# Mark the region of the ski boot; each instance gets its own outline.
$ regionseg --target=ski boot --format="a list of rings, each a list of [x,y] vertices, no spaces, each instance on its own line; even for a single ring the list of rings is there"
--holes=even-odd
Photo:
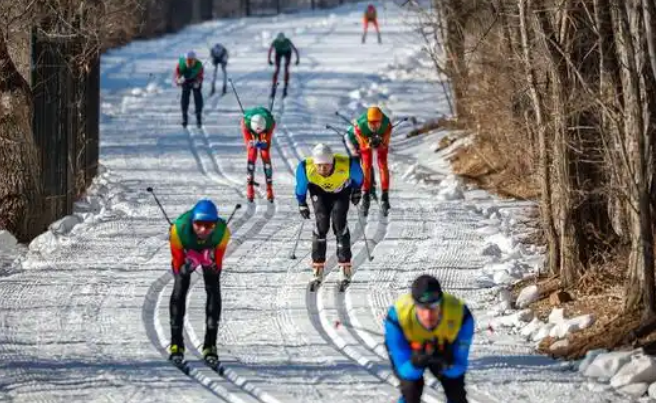
[[[322,263],[314,263],[312,264],[313,270],[313,274],[314,276],[310,284],[310,291],[314,292],[321,284],[323,280],[324,274],[324,269],[325,263],[321,262]]]
[[[186,114],[184,115],[183,116],[182,123],[182,127],[185,128],[187,128],[188,124],[188,118]]]
[[[286,85],[283,89],[283,98],[287,97],[287,87]]]
[[[224,373],[224,369],[219,359],[218,355],[218,351],[216,346],[204,346],[202,351],[203,359],[208,366],[219,373],[222,377]]]
[[[273,85],[271,91],[270,98],[274,98],[276,94],[276,85]]]
[[[390,207],[388,191],[384,190],[381,195],[381,205],[380,205],[383,216],[387,217],[389,212]]]
[[[344,292],[347,286],[350,284],[352,276],[352,266],[350,262],[339,263],[341,278],[339,288],[339,292]]]
[[[169,359],[177,364],[182,362],[184,358],[185,347],[181,344],[171,344],[169,348]]]
[[[213,83],[211,87],[211,90],[209,95],[210,97],[214,95],[215,93],[215,84]]]
[[[247,198],[249,202],[253,202],[254,200],[254,185],[252,181],[249,181],[247,185]]]
[[[224,83],[222,90],[222,95],[225,95],[227,92],[227,87]]]
[[[362,198],[361,207],[361,211],[364,217],[367,217],[369,212],[371,197],[370,192],[364,192]]]
[[[381,44],[382,44],[382,39],[380,34],[378,34],[378,43]]]
[[[363,34],[362,36],[361,43],[364,44],[366,40],[366,34]]]
[[[201,114],[197,114],[196,123],[198,129],[201,129],[202,127],[202,118]]]
[[[268,183],[270,184],[267,184],[266,192],[267,194],[267,200],[272,203],[273,203],[274,199],[272,184]]]

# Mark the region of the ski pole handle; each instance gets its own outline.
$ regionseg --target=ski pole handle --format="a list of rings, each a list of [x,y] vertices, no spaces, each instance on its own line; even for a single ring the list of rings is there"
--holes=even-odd
[[[330,129],[336,132],[337,134],[342,135],[343,133],[343,131],[329,124],[328,123],[325,127],[326,129]]]
[[[237,210],[241,208],[242,207],[240,203],[236,204],[232,212],[226,222],[226,225],[230,223],[230,222],[234,216]]]
[[[237,92],[233,83],[232,79],[227,80],[230,82],[232,88],[239,105],[242,114],[244,114],[244,109]]]
[[[148,187],[146,190],[150,193],[151,193],[160,209],[162,213],[166,219],[168,221],[169,225],[173,225],[173,224],[167,215],[163,207],[155,194],[153,189],[152,187]]]
[[[393,124],[392,127],[394,128],[403,123],[408,121],[408,119],[410,118],[406,117],[402,119],[400,119]]]

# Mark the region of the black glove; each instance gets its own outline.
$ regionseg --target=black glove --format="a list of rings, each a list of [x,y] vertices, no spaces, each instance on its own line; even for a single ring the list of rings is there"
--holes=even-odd
[[[305,203],[301,203],[303,204],[299,204],[299,211],[301,215],[304,219],[310,219],[310,213],[308,205]]]
[[[361,188],[357,187],[355,188],[353,188],[351,195],[351,201],[355,207],[356,206],[357,206],[361,200],[362,196],[362,193]]]
[[[271,65],[273,65],[273,62],[270,60],[268,60],[268,64]]]
[[[430,364],[432,359],[432,355],[424,351],[413,351],[411,358],[411,362],[414,367],[423,369],[428,367]]]
[[[297,57],[295,65],[299,65],[300,61],[299,57],[298,59]]]
[[[374,148],[378,148],[381,144],[382,143],[382,139],[380,138],[381,137],[376,135],[372,137],[370,141],[370,145]]]

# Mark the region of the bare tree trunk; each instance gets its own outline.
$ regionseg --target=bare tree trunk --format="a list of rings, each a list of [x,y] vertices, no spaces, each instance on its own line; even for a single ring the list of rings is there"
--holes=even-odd
[[[653,31],[656,15],[656,6],[652,0],[642,0],[644,17],[645,35],[648,51],[651,69],[654,79],[656,79],[656,37]]]
[[[40,162],[37,149],[32,138],[31,127],[31,101],[29,85],[18,72],[9,54],[4,32],[0,28],[0,172],[4,173],[0,181],[0,228],[8,230],[21,242],[30,241],[45,229],[41,218],[43,201],[40,185]]]
[[[649,186],[647,178],[648,171],[647,154],[649,142],[645,141],[645,122],[642,105],[645,100],[640,77],[645,62],[642,47],[643,31],[640,0],[627,0],[627,4],[620,4],[621,0],[613,0],[615,30],[619,33],[616,44],[621,62],[622,81],[623,85],[625,146],[628,156],[627,188],[631,229],[631,251],[629,259],[628,275],[629,279],[626,285],[625,309],[632,309],[642,302],[645,316],[650,317],[655,314],[653,237],[649,199]]]
[[[437,3],[442,3],[441,12],[445,24],[444,35],[444,41],[446,52],[446,61],[447,73],[452,82],[454,98],[455,109],[458,119],[467,119],[468,112],[465,107],[466,103],[465,99],[467,91],[468,74],[465,61],[465,46],[464,27],[465,21],[463,17],[464,12],[462,2],[458,0],[442,0]]]
[[[543,101],[540,93],[537,88],[537,81],[534,69],[534,62],[529,48],[527,9],[530,5],[530,0],[518,0],[520,29],[523,59],[527,81],[533,105],[539,146],[539,160],[540,208],[542,224],[546,234],[549,250],[547,263],[548,271],[552,274],[557,274],[560,266],[560,259],[559,242],[554,224],[551,197],[551,184],[550,165],[547,139],[543,108]]]

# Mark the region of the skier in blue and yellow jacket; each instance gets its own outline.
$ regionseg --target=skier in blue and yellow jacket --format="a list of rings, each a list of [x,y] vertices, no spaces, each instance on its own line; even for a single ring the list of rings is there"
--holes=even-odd
[[[420,403],[424,386],[424,373],[427,368],[442,384],[448,403],[467,403],[465,387],[465,376],[468,366],[469,354],[474,332],[474,320],[470,311],[463,301],[442,291],[439,281],[434,276],[422,275],[413,282],[411,292],[402,296],[390,307],[385,323],[385,342],[393,370],[400,381],[401,398],[398,403]]]
[[[351,261],[352,256],[347,218],[349,207],[349,199],[356,207],[362,198],[361,188],[363,181],[363,173],[358,159],[344,155],[334,154],[329,146],[322,144],[317,144],[312,152],[312,156],[300,162],[296,171],[296,197],[299,204],[299,212],[304,219],[310,219],[310,212],[306,199],[308,190],[310,192],[314,210],[316,223],[312,244],[312,256],[314,276],[314,280],[320,283],[323,279],[323,275],[326,258],[326,236],[331,224],[337,240],[337,257],[343,281],[349,282],[352,274]]]

